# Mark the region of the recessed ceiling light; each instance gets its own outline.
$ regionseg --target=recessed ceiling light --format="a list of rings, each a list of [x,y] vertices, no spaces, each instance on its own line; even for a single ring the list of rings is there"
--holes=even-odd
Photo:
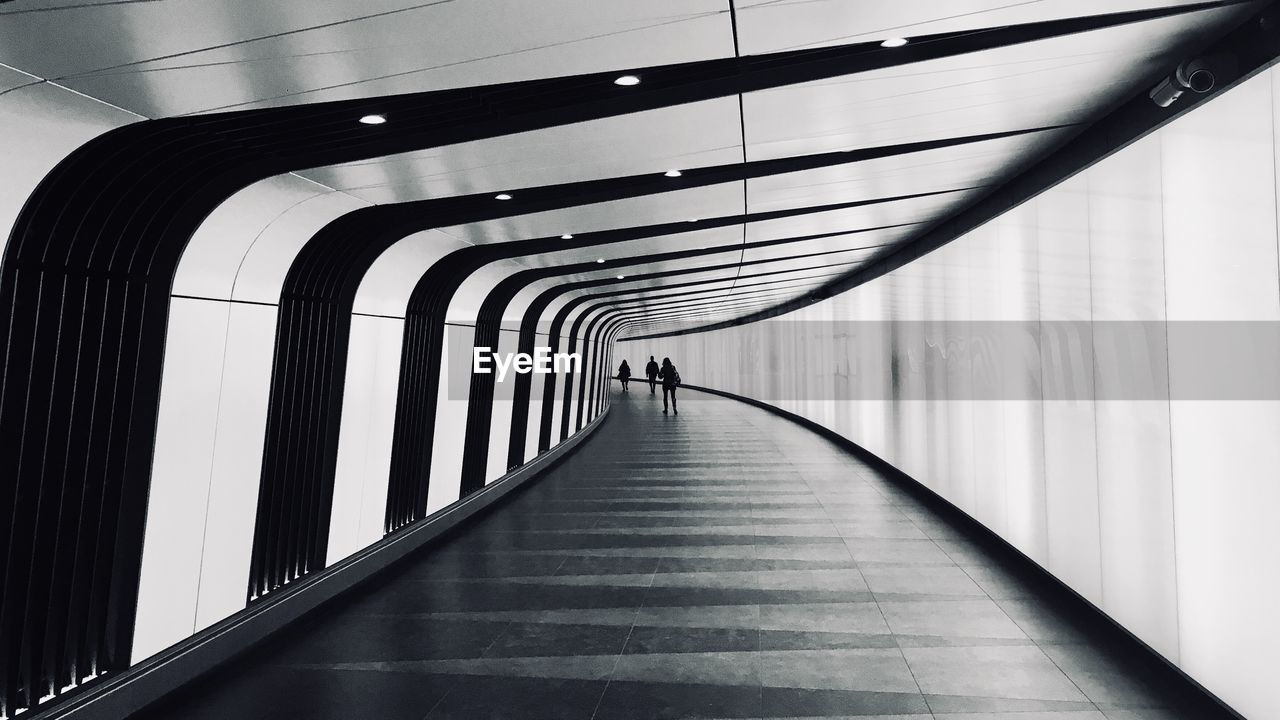
[[[618,77],[614,80],[614,84],[621,86],[633,86],[638,85],[641,81],[639,77],[635,75],[623,75]]]
[[[698,218],[691,218],[687,220],[687,222],[692,223],[700,222]]]
[[[572,234],[566,233],[560,236],[561,239],[566,240],[572,239],[574,237]]]
[[[682,172],[677,169],[672,169],[664,172],[664,176],[673,178],[682,176]]]
[[[904,46],[908,44],[908,39],[899,37],[885,39],[881,44],[882,47],[889,48],[895,48]]]
[[[623,275],[618,275],[617,278],[619,280],[623,280],[627,276]]]
[[[495,199],[500,200],[508,200],[512,199],[512,195],[505,193],[502,193],[495,195]]]
[[[606,262],[604,258],[598,258],[596,262],[599,264],[602,264]]]
[[[359,120],[360,123],[368,125],[376,125],[386,123],[386,116],[379,114],[370,114],[361,117]]]

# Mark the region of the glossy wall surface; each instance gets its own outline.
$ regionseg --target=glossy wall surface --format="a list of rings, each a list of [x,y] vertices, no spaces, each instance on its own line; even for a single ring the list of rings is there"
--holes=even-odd
[[[1280,617],[1273,606],[1280,591],[1280,522],[1280,397],[1276,397],[1275,323],[1280,320],[1277,168],[1280,156],[1280,74],[1274,67],[937,252],[852,291],[771,321],[706,333],[620,343],[617,356],[671,356],[686,381],[767,401],[839,432],[905,471],[995,531],[1242,714],[1250,718],[1280,717],[1280,700],[1271,687],[1280,659]],[[1008,336],[1001,350],[992,334]]]

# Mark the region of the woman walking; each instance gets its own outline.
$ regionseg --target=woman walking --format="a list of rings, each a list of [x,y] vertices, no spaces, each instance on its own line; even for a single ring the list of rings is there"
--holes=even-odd
[[[626,360],[624,358],[618,370],[617,376],[621,383],[623,393],[628,392],[628,382],[631,375],[631,370]]]
[[[668,409],[668,395],[670,398],[670,408],[673,413],[678,415],[678,409],[676,403],[676,390],[680,383],[680,377],[678,371],[668,358],[664,358],[659,372],[658,377],[662,380],[664,408],[663,413],[667,415]]]

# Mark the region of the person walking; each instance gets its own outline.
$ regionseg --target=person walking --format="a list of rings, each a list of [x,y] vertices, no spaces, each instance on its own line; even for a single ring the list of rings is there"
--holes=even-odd
[[[625,359],[624,359],[619,367],[617,376],[621,383],[623,393],[628,392],[628,382],[631,375],[631,371],[629,365]]]
[[[673,413],[678,415],[678,409],[676,403],[676,390],[680,383],[680,377],[676,368],[671,362],[669,358],[664,358],[658,376],[662,380],[664,409],[662,413],[667,414],[668,410],[668,395],[670,398],[670,408]]]
[[[660,371],[660,367],[652,355],[645,369],[651,391],[651,394],[655,394],[656,380]]]

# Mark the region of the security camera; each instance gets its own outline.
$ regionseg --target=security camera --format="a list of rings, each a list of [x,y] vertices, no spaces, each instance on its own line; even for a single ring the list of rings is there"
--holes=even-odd
[[[1160,107],[1170,107],[1186,90],[1200,94],[1207,93],[1215,87],[1217,80],[1208,60],[1196,59],[1181,63],[1172,74],[1163,80],[1149,93],[1149,97]]]

